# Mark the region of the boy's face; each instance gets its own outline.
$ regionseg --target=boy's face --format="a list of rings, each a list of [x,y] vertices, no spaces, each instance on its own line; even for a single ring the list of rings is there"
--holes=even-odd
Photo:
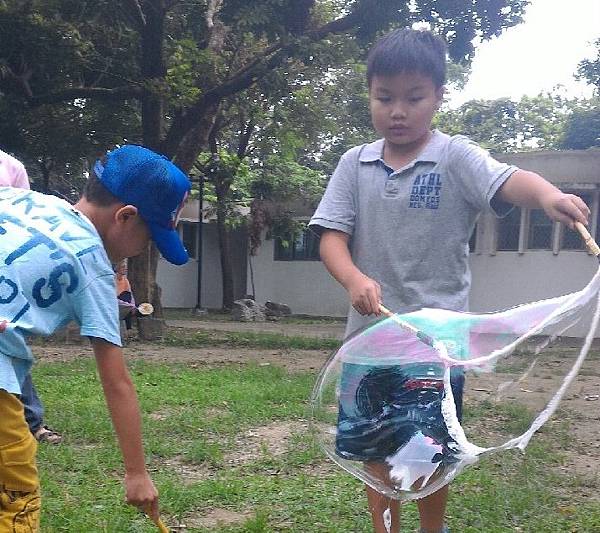
[[[390,145],[398,147],[407,147],[415,145],[426,139],[429,133],[433,116],[441,103],[443,92],[443,87],[437,87],[431,78],[423,74],[406,72],[390,76],[373,76],[369,91],[369,98],[372,121],[375,129]]]
[[[123,259],[136,256],[143,252],[147,247],[151,237],[150,230],[134,206],[127,205],[118,209],[113,216],[113,221],[105,237],[105,244],[111,261],[117,262]]]

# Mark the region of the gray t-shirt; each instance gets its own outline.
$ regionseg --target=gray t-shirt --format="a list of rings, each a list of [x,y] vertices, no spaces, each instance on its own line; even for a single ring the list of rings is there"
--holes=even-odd
[[[480,212],[491,209],[501,216],[510,210],[511,205],[492,200],[500,187],[517,168],[497,161],[486,151],[464,136],[451,137],[436,130],[419,156],[407,165],[395,171],[388,167],[382,159],[384,140],[352,148],[342,156],[323,197],[309,224],[315,230],[332,229],[344,232],[351,236],[350,249],[353,260],[358,269],[381,285],[384,305],[395,312],[406,312],[425,307],[432,307],[463,311],[467,309],[471,277],[468,262],[468,242]],[[375,317],[363,317],[350,307],[346,331],[347,335],[372,321]]]

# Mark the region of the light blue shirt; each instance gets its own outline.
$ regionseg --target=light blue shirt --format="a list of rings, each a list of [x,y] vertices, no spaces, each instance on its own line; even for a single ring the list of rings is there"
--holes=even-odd
[[[20,385],[30,369],[33,359],[26,341],[29,335],[49,335],[72,320],[80,324],[80,335],[100,338],[116,345],[121,345],[118,311],[113,270],[98,233],[90,221],[66,202],[56,197],[19,189],[0,187],[0,388],[19,395]]]

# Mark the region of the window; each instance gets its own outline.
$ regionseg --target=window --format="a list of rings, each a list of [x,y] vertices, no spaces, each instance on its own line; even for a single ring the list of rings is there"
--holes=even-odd
[[[519,240],[521,220],[521,208],[513,208],[509,214],[498,221],[497,250],[500,251],[519,251]]]
[[[274,260],[279,261],[299,261],[303,260],[316,261],[320,260],[319,251],[319,239],[315,232],[307,228],[300,232],[294,235],[290,235],[288,239],[283,239],[278,236],[275,240]]]
[[[553,221],[540,209],[528,209],[524,211],[516,207],[505,217],[497,222],[496,251],[517,251],[522,253],[526,250],[552,250],[554,254],[558,254],[562,250],[585,250],[585,246],[578,232],[571,230],[562,224]],[[591,232],[596,231],[600,239],[600,216],[598,192],[593,186],[580,185],[576,188],[566,191],[580,196],[592,211],[592,223],[590,227]]]
[[[537,250],[547,250],[552,249],[552,241],[554,222],[540,209],[534,209],[530,211],[529,221],[528,244],[528,249]]]
[[[180,234],[184,245],[191,259],[197,259],[197,250],[198,236],[197,232],[198,224],[196,223],[184,222],[180,222]]]

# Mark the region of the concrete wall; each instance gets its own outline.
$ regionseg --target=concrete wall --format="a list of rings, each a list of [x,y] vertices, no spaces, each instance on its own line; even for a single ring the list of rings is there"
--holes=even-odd
[[[561,295],[579,290],[590,280],[598,267],[597,261],[585,251],[562,251],[556,255],[549,251],[530,251],[523,254],[504,252],[471,254],[472,286],[470,302],[471,312],[485,312],[505,309],[518,304]],[[273,261],[273,241],[264,241],[257,256],[253,259],[256,294],[259,301],[271,300],[289,304],[294,313],[327,316],[345,316],[349,307],[346,293],[329,274],[320,261]]]
[[[583,251],[562,251],[556,256],[550,251],[528,251],[521,255],[514,252],[499,252],[495,255],[483,254],[471,254],[470,259],[472,274],[472,287],[470,295],[470,311],[475,312],[486,312],[506,309],[519,304],[563,295],[580,290],[588,283],[599,267],[595,258]],[[568,336],[583,336],[586,332],[586,322],[568,331]]]
[[[157,281],[162,289],[162,303],[164,307],[181,308],[192,308],[196,306],[197,294],[198,261],[192,258],[186,265],[180,266],[172,265],[161,258],[157,270]],[[218,309],[222,307],[222,282],[216,223],[204,223],[203,236],[203,261],[201,305],[205,308]],[[244,229],[239,229],[232,232],[232,247],[234,263],[234,295],[236,299],[246,295],[246,247],[247,237]]]
[[[256,300],[260,302],[273,301],[288,304],[294,314],[305,314],[319,316],[345,316],[348,309],[346,293],[330,275],[320,261],[274,261],[274,240],[264,240],[256,256],[251,258],[254,272],[255,292]],[[251,283],[249,279],[248,284],[249,293],[251,290]]]
[[[600,183],[600,149],[594,149],[584,150],[546,151],[507,154],[495,156],[498,160],[512,164],[524,169],[534,171],[542,175],[548,180],[558,183]]]
[[[598,267],[595,259],[583,251],[561,250],[556,254],[551,251],[526,250],[522,252],[494,252],[495,221],[487,215],[481,220],[476,253],[470,254],[473,279],[471,298],[471,310],[475,312],[493,311],[528,302],[576,291],[585,285]],[[256,256],[252,258],[255,294],[258,302],[269,300],[289,304],[293,313],[324,316],[346,316],[348,305],[346,292],[333,280],[320,261],[274,261],[274,240],[264,240]],[[550,152],[534,152],[497,157],[520,167],[537,172],[564,188],[582,185],[593,191],[600,182],[600,150],[592,149],[580,151]],[[168,307],[194,307],[196,300],[196,260],[183,267],[174,267],[160,261],[158,279],[163,288],[163,304]],[[215,224],[205,224],[204,243],[203,306],[217,309],[221,304],[221,282]],[[234,247],[239,265],[236,298],[252,291],[250,271],[247,271],[247,291],[244,286],[246,242],[244,233],[238,232]],[[197,201],[195,206],[190,206],[186,216],[192,219],[197,211]]]

